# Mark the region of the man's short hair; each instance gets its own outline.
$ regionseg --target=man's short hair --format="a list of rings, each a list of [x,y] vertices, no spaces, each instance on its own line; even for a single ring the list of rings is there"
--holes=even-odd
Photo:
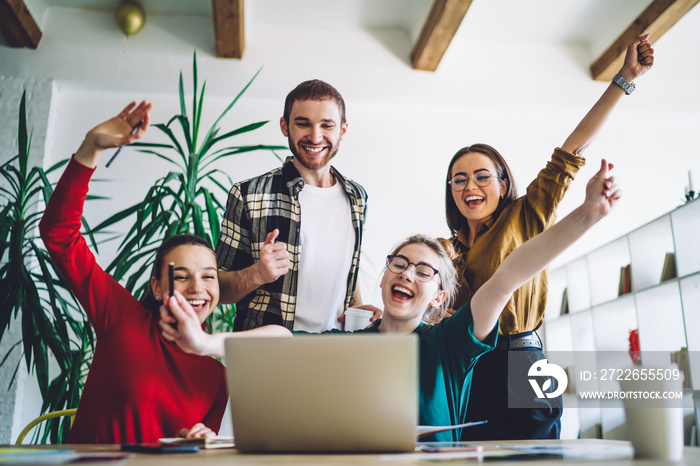
[[[346,120],[345,103],[340,93],[331,85],[321,80],[315,79],[302,82],[286,96],[283,116],[288,125],[293,103],[297,101],[312,100],[316,101],[331,100],[337,104],[339,111],[341,120],[340,125],[345,124]]]

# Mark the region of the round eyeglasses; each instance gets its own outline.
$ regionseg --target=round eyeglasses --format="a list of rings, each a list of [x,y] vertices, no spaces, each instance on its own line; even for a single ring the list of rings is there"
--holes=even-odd
[[[487,187],[491,182],[491,178],[498,178],[498,175],[493,175],[487,170],[481,170],[472,175],[468,175],[464,173],[458,173],[448,181],[448,183],[454,191],[459,192],[464,191],[468,184],[470,176],[479,187]]]
[[[433,279],[436,274],[440,274],[438,270],[427,264],[422,263],[416,264],[409,261],[405,256],[399,255],[388,255],[386,263],[388,269],[394,273],[399,274],[407,270],[411,264],[415,266],[414,278],[418,281],[423,282],[427,282]]]

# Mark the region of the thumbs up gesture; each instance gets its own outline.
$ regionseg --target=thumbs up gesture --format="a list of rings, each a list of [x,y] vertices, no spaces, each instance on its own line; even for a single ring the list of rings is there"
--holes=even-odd
[[[269,232],[261,249],[260,258],[259,262],[255,264],[257,279],[259,284],[271,283],[281,276],[288,272],[290,264],[286,243],[275,242],[280,230],[276,229],[271,232]]]

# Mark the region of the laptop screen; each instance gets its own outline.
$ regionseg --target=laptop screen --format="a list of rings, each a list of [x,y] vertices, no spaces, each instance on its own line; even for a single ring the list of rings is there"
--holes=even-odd
[[[418,415],[418,339],[414,334],[381,334],[341,335],[299,335],[293,338],[233,338],[226,341],[226,370],[236,448],[242,451],[300,451],[315,452],[338,451],[411,451],[415,446]]]

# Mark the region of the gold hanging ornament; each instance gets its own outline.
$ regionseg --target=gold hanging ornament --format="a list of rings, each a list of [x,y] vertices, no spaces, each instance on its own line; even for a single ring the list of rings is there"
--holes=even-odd
[[[139,3],[129,0],[123,0],[117,7],[114,14],[115,23],[118,29],[128,37],[137,33],[142,29],[145,24],[146,18],[145,12]]]

